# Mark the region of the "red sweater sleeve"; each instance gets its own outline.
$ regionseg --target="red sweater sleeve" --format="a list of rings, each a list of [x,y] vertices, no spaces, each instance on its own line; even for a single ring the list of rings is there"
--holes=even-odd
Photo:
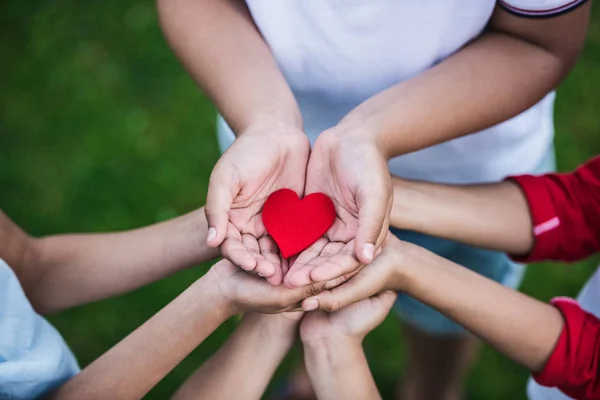
[[[533,378],[540,384],[544,386],[557,387],[563,392],[572,398],[585,400],[600,399],[600,321],[594,316],[582,310],[575,300],[564,298],[556,298],[552,302],[561,312],[565,320],[565,326],[553,352],[545,366],[543,371],[538,374],[533,374]]]
[[[534,247],[529,255],[522,257],[513,257],[521,261],[534,261],[548,259],[566,261],[574,261],[588,256],[600,250],[600,157],[596,157],[588,162],[572,173],[566,174],[549,174],[537,177],[529,175],[518,176],[509,178],[520,186],[528,202],[532,219],[535,242]]]

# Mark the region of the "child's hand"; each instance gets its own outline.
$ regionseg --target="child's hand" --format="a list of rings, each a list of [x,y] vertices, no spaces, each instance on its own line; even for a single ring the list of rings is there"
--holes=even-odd
[[[334,129],[320,134],[311,153],[307,169],[306,194],[321,192],[331,197],[336,208],[337,216],[336,220],[325,236],[332,244],[318,257],[310,260],[310,265],[301,262],[303,253],[285,277],[285,284],[290,287],[295,287],[312,282],[328,281],[342,275],[354,272],[362,265],[371,262],[388,234],[389,220],[392,203],[392,188],[390,174],[384,157],[374,141],[367,139],[368,135],[348,136]],[[343,256],[343,261],[327,262],[338,255]]]
[[[364,267],[346,282],[330,290],[324,291],[315,296],[308,298],[302,302],[302,308],[306,311],[318,309],[334,312],[352,304],[387,290],[402,291],[407,283],[406,275],[404,269],[408,266],[415,264],[415,255],[419,254],[419,247],[402,242],[391,234],[381,253],[374,262]]]
[[[220,246],[223,256],[247,271],[254,271],[266,278],[270,284],[276,285],[282,282],[281,261],[279,256],[272,257],[272,242],[264,240],[266,233],[261,216],[262,207],[270,194],[282,188],[289,188],[302,195],[305,183],[305,174],[310,148],[309,142],[305,134],[295,126],[253,126],[238,137],[217,163],[211,174],[206,205],[206,214],[209,227],[208,244],[215,247]]]
[[[302,341],[306,343],[311,342],[351,341],[360,344],[366,335],[381,323],[388,314],[397,296],[395,292],[391,291],[386,291],[382,293],[350,305],[338,311],[332,313],[328,313],[321,311],[308,312],[302,320],[300,327],[300,334]]]
[[[215,307],[223,307],[226,313],[233,315],[244,312],[277,313],[296,309],[302,300],[319,292],[324,289],[325,284],[315,284],[301,288],[291,290],[286,288],[282,285],[272,286],[263,279],[238,268],[226,260],[221,260],[211,268],[205,277],[211,281],[209,287],[215,288]]]

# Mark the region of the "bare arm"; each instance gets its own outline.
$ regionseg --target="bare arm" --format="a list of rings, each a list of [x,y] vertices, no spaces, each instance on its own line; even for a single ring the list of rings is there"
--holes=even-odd
[[[506,287],[463,267],[421,249],[414,249],[410,261],[402,265],[400,275],[404,281],[402,285],[403,291],[429,305],[463,326],[513,360],[534,372],[541,371],[552,353],[564,326],[564,321],[560,312],[553,306]]]
[[[414,78],[400,83],[378,94],[364,102],[346,116],[335,129],[342,135],[367,135],[376,139],[382,152],[388,157],[404,154],[484,129],[508,119],[531,107],[559,84],[573,66],[584,41],[591,6],[589,3],[569,13],[551,18],[538,20],[517,17],[497,7],[488,28],[481,36],[447,59]]]
[[[2,213],[0,220],[4,221],[0,229],[12,237],[12,245],[7,241],[6,249],[0,243],[0,258],[6,252],[14,253],[16,248],[25,248],[18,255],[9,256],[16,261],[10,264],[14,269],[30,301],[39,312],[48,313],[105,298],[129,291],[162,278],[179,270],[216,257],[219,253],[206,245],[207,225],[204,211],[200,209],[174,219],[137,230],[115,233],[64,235],[55,235],[33,240],[25,234]],[[15,243],[26,243],[19,246]]]
[[[226,305],[215,296],[214,288],[215,283],[202,278],[194,284],[149,320],[56,391],[48,398],[52,400],[85,399],[105,399],[109,398],[128,399],[140,399],[210,334],[215,329],[229,317]]]
[[[309,294],[321,289],[323,285],[292,290],[269,285],[264,279],[250,275],[224,259],[217,263],[201,278],[144,324],[91,364],[55,392],[51,399],[63,400],[76,399],[140,399],[214,330],[218,326],[231,316],[245,312],[256,312],[275,313],[290,309]],[[230,346],[232,360],[244,360],[245,366],[249,363],[247,348],[240,346],[240,336],[236,340],[237,346]],[[213,362],[212,366],[220,371],[201,370],[212,376],[228,376],[228,366]],[[276,352],[270,360],[266,370],[271,370],[280,353]],[[255,324],[253,340],[264,339],[256,336],[259,331]],[[197,374],[193,380],[203,378]],[[249,382],[249,387],[258,387]],[[283,351],[283,346],[277,350]]]
[[[269,125],[275,120],[291,125],[301,126],[300,113],[295,100],[267,45],[255,25],[244,1],[240,0],[157,0],[161,24],[165,34],[171,46],[191,75],[209,96],[234,131],[238,135],[254,124]]]
[[[392,238],[384,248],[383,252],[369,267],[362,270],[346,283],[303,302],[303,307],[307,310],[316,307],[310,304],[316,299],[319,308],[329,311],[335,311],[380,292],[390,290],[403,292],[438,310],[490,344],[509,357],[534,372],[541,371],[553,350],[564,326],[564,321],[559,311],[554,307],[517,292],[417,246]]]
[[[315,391],[320,399],[327,400],[342,399],[377,399],[381,398],[372,376],[361,343],[352,341],[335,340],[328,342],[304,343],[305,363]]]
[[[292,345],[295,337],[299,318],[285,315],[246,314],[240,325],[225,344],[185,382],[174,397],[175,400],[196,399],[204,398],[209,399],[256,399],[261,398],[272,376]],[[300,317],[302,313],[294,313]]]
[[[527,254],[533,246],[532,223],[527,201],[520,188],[514,183],[509,181],[486,185],[454,186],[404,180],[393,178],[394,202],[391,214],[391,225],[398,228],[416,231],[431,235],[461,242],[480,247],[521,255]]]

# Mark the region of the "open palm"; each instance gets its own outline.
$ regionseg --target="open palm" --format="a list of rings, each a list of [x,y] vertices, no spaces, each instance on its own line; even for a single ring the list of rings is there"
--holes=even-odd
[[[335,134],[325,132],[318,139],[310,156],[307,171],[305,193],[323,192],[333,200],[337,215],[333,225],[326,234],[328,244],[320,248],[320,253],[313,247],[301,254],[284,279],[288,287],[296,287],[314,282],[329,281],[353,272],[373,259],[387,234],[389,225],[389,216],[392,204],[391,177],[384,158],[376,147],[370,142],[360,138],[340,140]]]
[[[223,155],[214,168],[210,178],[206,209],[207,219],[211,228],[209,232],[209,245],[220,246],[222,255],[233,263],[248,271],[254,271],[267,279],[269,283],[276,285],[282,282],[283,275],[282,266],[283,261],[271,238],[266,235],[261,213],[263,205],[270,194],[282,188],[289,188],[301,195],[304,189],[306,168],[310,149],[309,142],[303,132],[290,128],[285,132],[249,131],[240,136]]]

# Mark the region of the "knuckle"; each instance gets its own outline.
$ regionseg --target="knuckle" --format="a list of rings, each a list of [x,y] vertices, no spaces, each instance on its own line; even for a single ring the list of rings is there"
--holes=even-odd
[[[305,296],[307,297],[311,297],[316,295],[322,292],[324,286],[320,285],[312,284],[314,285],[310,285],[305,288]]]

